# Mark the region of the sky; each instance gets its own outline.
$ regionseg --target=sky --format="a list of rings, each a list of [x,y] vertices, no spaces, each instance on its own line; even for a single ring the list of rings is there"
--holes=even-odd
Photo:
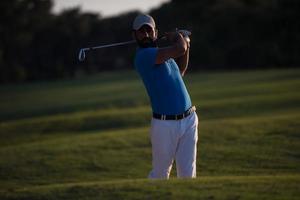
[[[80,6],[82,11],[85,12],[95,12],[99,14],[103,17],[109,17],[115,15],[132,10],[139,10],[145,12],[146,12],[153,8],[159,7],[162,3],[171,1],[169,0],[53,0],[54,3],[53,10],[54,13],[58,13],[63,10],[69,8]]]

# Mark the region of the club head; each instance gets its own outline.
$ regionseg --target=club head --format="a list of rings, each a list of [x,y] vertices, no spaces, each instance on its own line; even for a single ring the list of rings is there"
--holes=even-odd
[[[80,49],[79,56],[78,57],[79,61],[84,61],[86,56],[85,55],[85,49]]]

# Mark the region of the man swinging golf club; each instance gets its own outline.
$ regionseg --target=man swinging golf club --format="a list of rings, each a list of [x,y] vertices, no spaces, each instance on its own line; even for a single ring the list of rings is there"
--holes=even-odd
[[[156,43],[158,36],[158,32],[152,17],[144,14],[140,14],[135,19],[133,23],[133,35],[139,47],[136,52],[134,64],[137,71],[142,79],[148,94],[150,98],[153,114],[150,133],[152,148],[152,170],[148,177],[152,179],[168,179],[171,171],[174,158],[176,162],[177,172],[177,177],[188,178],[192,178],[196,177],[196,160],[198,133],[198,118],[194,107],[191,103],[190,97],[183,81],[182,77],[185,73],[188,65],[190,41],[188,35],[183,31],[179,31],[166,33],[165,37],[170,41],[172,45],[167,47],[159,48]]]

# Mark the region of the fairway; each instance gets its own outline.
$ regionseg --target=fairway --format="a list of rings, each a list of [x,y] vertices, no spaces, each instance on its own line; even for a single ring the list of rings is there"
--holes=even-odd
[[[151,167],[151,146],[149,138],[149,130],[151,115],[148,98],[142,82],[135,71],[112,72],[79,79],[0,86],[0,199],[144,199],[226,199],[230,200],[247,199],[299,199],[300,193],[300,69],[295,69],[264,70],[221,72],[207,72],[187,73],[184,79],[193,103],[197,108],[199,119],[199,136],[197,162],[197,179],[189,180],[177,180],[174,165],[170,181],[151,181],[146,179]]]

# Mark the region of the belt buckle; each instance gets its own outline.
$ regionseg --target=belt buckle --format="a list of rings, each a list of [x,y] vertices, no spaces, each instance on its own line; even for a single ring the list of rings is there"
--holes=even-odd
[[[196,107],[194,106],[192,106],[192,111],[196,111]]]

